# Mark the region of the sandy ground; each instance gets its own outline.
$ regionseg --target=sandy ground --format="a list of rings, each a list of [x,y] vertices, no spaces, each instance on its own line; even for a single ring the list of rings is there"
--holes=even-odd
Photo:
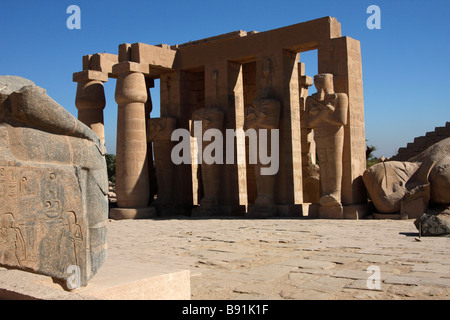
[[[187,269],[191,270],[191,292],[193,300],[212,299],[230,300],[236,299],[450,299],[450,237],[419,237],[412,220],[325,220],[303,219],[185,219],[125,220],[110,222],[108,240],[109,256],[145,263],[158,263],[163,268]]]

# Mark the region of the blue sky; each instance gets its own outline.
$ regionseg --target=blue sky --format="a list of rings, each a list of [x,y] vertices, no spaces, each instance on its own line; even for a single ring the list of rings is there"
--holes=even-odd
[[[76,83],[72,83],[72,74],[81,70],[82,56],[99,52],[117,53],[119,44],[141,42],[151,44],[167,43],[173,45],[237,30],[253,31],[265,31],[326,16],[336,17],[342,26],[342,34],[361,41],[363,70],[366,135],[367,143],[377,147],[376,156],[392,156],[415,137],[423,135],[450,120],[450,28],[449,24],[450,0],[419,1],[415,0],[377,0],[311,1],[289,0],[268,1],[264,0],[191,1],[171,0],[157,1],[151,0],[105,1],[66,0],[50,1],[27,0],[2,2],[0,25],[2,32],[0,47],[0,74],[21,76],[29,79],[47,90],[48,94],[76,117],[77,113],[75,103]],[[105,85],[107,104],[105,111],[106,146],[109,152],[115,153],[117,106],[114,100],[115,80],[111,79]],[[66,27],[67,7],[74,4],[81,8],[81,30],[70,30]],[[365,26],[370,14],[366,13],[367,7],[373,4],[381,8],[381,30],[370,30]],[[307,75],[313,76],[317,71],[317,61],[315,51],[301,55],[301,61],[305,62]],[[153,105],[159,105],[158,87],[152,89]],[[153,118],[159,115],[158,107],[154,107]]]

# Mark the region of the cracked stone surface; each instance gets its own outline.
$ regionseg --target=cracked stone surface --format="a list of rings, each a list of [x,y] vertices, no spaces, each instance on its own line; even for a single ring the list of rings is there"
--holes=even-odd
[[[238,299],[450,299],[450,253],[447,237],[422,237],[420,242],[416,241],[418,234],[412,220],[341,220],[285,219],[252,220],[242,219],[187,219],[126,220],[109,222],[109,256],[162,264],[161,268],[166,267],[191,270],[191,298],[195,300],[210,299],[230,300]],[[367,272],[368,266],[378,266],[380,271],[380,289],[369,289],[367,283],[373,272]]]

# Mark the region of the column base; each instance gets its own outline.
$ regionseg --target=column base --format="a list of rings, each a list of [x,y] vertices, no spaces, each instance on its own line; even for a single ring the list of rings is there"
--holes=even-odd
[[[316,203],[304,203],[303,206],[303,217],[306,217],[312,219],[317,219],[319,218],[319,214],[320,204]]]
[[[244,216],[246,209],[244,205],[232,206],[221,205],[217,206],[208,206],[208,207],[200,205],[192,209],[191,213],[191,217],[201,217],[224,216]]]
[[[156,209],[153,207],[148,207],[144,208],[112,208],[110,211],[109,216],[110,218],[115,220],[132,219],[144,219],[153,218],[157,216]]]
[[[343,211],[344,211],[342,206],[335,206],[327,207],[321,206],[319,209],[319,218],[322,219],[343,219],[344,217]]]
[[[252,204],[248,204],[248,211],[245,217],[252,218],[265,218],[277,216],[277,209],[275,205],[268,206],[264,206]]]
[[[303,217],[308,211],[309,204],[290,204],[280,205],[264,206],[252,204],[248,204],[248,211],[245,217],[252,218],[257,218],[280,217]]]
[[[275,205],[275,206],[277,210],[277,215],[281,217],[302,217],[304,216],[304,212],[307,211],[307,205],[303,204],[290,204],[286,205]]]
[[[344,219],[352,219],[356,220],[365,218],[368,214],[368,205],[366,204],[355,204],[353,205],[347,205],[343,207],[343,211]]]

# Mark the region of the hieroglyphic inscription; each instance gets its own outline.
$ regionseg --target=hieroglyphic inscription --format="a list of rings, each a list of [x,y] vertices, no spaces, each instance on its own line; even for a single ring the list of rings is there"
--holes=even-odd
[[[81,195],[77,180],[72,166],[55,168],[31,167],[19,166],[0,166],[0,265],[28,268],[55,276],[63,276],[68,266],[73,265],[81,266],[86,263],[85,259],[85,244],[86,237],[83,232],[86,222],[82,213]],[[69,189],[71,195],[66,195]]]

